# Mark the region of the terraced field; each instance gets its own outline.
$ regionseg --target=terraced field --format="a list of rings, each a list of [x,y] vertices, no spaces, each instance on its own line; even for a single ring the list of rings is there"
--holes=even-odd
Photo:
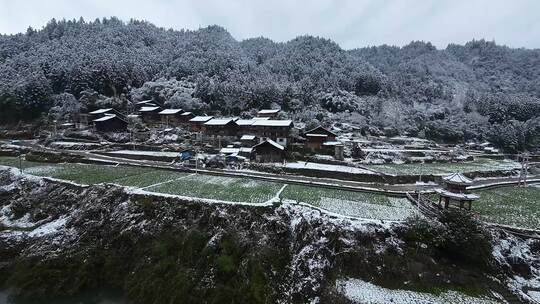
[[[57,178],[83,184],[110,183],[115,183],[120,185],[141,188],[148,191],[188,196],[202,198],[254,203],[263,202],[275,196],[282,186],[281,184],[240,178],[221,177],[208,175],[194,174],[164,170],[137,167],[66,163],[58,164],[24,161],[20,162],[25,173],[40,176]],[[19,160],[14,157],[0,157],[0,165],[19,167]]]
[[[238,202],[261,203],[267,201],[276,196],[283,184],[250,179],[186,173],[158,169],[135,167],[86,164],[75,164],[69,163],[57,164],[21,161],[25,173],[41,176],[58,178],[84,184],[92,184],[105,182],[138,188],[148,191],[193,197]],[[336,190],[294,185],[288,185],[281,194],[281,198],[310,204],[342,215],[385,220],[401,220],[418,213],[406,199],[388,197],[383,195]],[[18,167],[19,163],[18,159],[13,157],[0,157],[0,165],[5,165]]]
[[[442,163],[407,164],[392,164],[370,165],[366,165],[367,168],[383,173],[394,175],[418,175],[420,174],[425,175],[429,174],[438,175],[443,175],[456,172],[491,171],[502,170],[508,170],[520,168],[520,163],[510,160],[498,160],[483,158],[478,158],[473,161]]]
[[[196,197],[240,202],[261,203],[273,198],[282,186],[281,184],[263,181],[241,178],[236,178],[196,174],[192,174],[182,178],[169,182],[150,187],[145,190],[149,191]]]
[[[384,195],[378,194],[327,189],[318,188],[295,185],[289,185],[284,190],[281,197],[285,199],[308,203],[313,205],[342,215],[374,219],[387,220],[403,220],[410,216],[419,215],[419,212],[410,203],[407,199],[390,197]]]
[[[540,185],[531,185],[527,187],[518,187],[512,186],[476,191],[474,192],[480,195],[480,199],[473,203],[473,211],[477,212],[486,221],[513,226],[540,230]]]

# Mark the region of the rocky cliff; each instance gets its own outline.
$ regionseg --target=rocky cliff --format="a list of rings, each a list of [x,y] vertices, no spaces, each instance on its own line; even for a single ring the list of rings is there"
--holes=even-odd
[[[122,292],[130,303],[347,303],[352,300],[344,296],[336,281],[348,278],[362,279],[390,288],[402,288],[419,291],[458,290],[471,294],[489,294],[493,290],[510,291],[507,283],[515,274],[528,279],[538,276],[533,264],[539,261],[519,261],[509,259],[513,247],[521,246],[534,253],[534,244],[511,238],[501,232],[491,232],[495,255],[486,258],[486,265],[470,263],[466,258],[448,255],[423,243],[419,237],[409,235],[423,232],[412,224],[388,223],[350,219],[328,214],[308,206],[279,202],[263,205],[244,205],[174,196],[158,195],[108,184],[86,186],[55,180],[24,175],[4,167],[0,172],[0,281],[16,298],[37,301],[75,295],[85,291],[108,288]],[[522,289],[512,291],[518,295]]]

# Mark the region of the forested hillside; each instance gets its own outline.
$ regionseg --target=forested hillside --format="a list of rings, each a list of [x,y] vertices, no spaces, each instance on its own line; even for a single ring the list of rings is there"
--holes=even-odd
[[[335,42],[318,37],[302,36],[285,43],[276,43],[263,37],[237,41],[222,27],[212,26],[194,31],[165,30],[146,22],[132,21],[125,23],[115,18],[92,21],[51,21],[41,30],[28,29],[23,35],[0,35],[0,124],[15,123],[21,120],[63,120],[74,112],[89,110],[102,106],[111,106],[126,111],[132,109],[132,102],[150,98],[164,104],[196,112],[220,115],[244,115],[260,107],[280,106],[288,116],[311,124],[341,121],[355,125],[367,134],[406,134],[446,141],[490,140],[509,151],[538,148],[540,133],[540,50],[513,49],[486,41],[473,41],[463,45],[449,45],[445,50],[438,50],[429,43],[413,42],[403,47],[382,46],[343,51]]]

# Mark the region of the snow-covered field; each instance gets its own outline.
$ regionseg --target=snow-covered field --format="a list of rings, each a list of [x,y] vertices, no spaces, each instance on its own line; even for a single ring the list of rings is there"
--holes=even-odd
[[[142,189],[146,191],[176,195],[243,203],[262,203],[273,199],[283,186],[283,184],[252,179],[187,173],[138,167],[83,164],[49,164],[23,161],[22,165],[28,174],[51,177],[71,181],[82,184],[92,184],[106,182]],[[383,220],[402,220],[419,212],[405,199],[392,198],[383,195],[317,188],[304,186],[288,185],[280,195],[280,198],[296,201],[324,209],[330,212],[342,215],[361,218]],[[18,166],[18,159],[12,158],[0,157],[0,164]]]
[[[498,160],[481,158],[473,161],[454,162],[442,163],[431,163],[397,164],[366,165],[367,168],[383,173],[395,175],[407,175],[411,174],[415,175],[422,174],[445,175],[450,173],[459,172],[487,171],[508,170],[520,168],[520,164],[512,160]]]
[[[237,178],[197,174],[191,174],[183,178],[146,188],[147,191],[194,197],[201,198],[241,202],[258,203],[263,203],[273,198],[283,185],[281,184],[244,178]]]
[[[390,303],[395,304],[492,304],[501,303],[495,299],[483,298],[475,298],[456,291],[449,291],[436,295],[425,293],[398,289],[396,290],[384,288],[359,279],[349,279],[345,280],[338,280],[336,283],[337,290],[354,303],[369,304],[386,304]]]
[[[374,174],[372,171],[356,167],[339,165],[328,164],[309,162],[288,162],[284,164],[282,163],[274,163],[275,166],[280,167],[284,167],[294,169],[300,169],[315,170],[336,172],[340,172],[356,174]]]
[[[484,220],[500,224],[540,230],[540,188],[536,186],[523,187],[509,186],[498,188],[474,191],[481,197],[477,201],[473,202],[473,211],[477,212]]]
[[[282,198],[295,201],[309,204],[329,211],[333,213],[354,217],[372,219],[398,221],[406,219],[407,217],[420,214],[418,210],[405,198],[398,198],[390,197],[380,194],[327,189],[295,185],[289,185],[282,194]]]
[[[390,205],[373,203],[372,201],[354,201],[335,198],[321,197],[317,205],[318,207],[337,213],[348,216],[364,218],[397,221],[401,221],[413,215],[420,215],[417,209],[411,207],[411,206],[407,199],[399,198],[389,198]]]
[[[123,155],[133,155],[148,156],[169,157],[178,157],[180,153],[176,152],[170,152],[154,151],[150,151],[130,150],[118,150],[116,151],[107,152],[109,153]]]

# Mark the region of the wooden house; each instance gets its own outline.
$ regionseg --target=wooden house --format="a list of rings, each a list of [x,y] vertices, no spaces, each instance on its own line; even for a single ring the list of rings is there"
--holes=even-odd
[[[257,136],[248,134],[245,134],[240,137],[241,146],[246,147],[251,147],[255,145],[259,142]]]
[[[161,119],[161,122],[165,127],[176,126],[180,125],[180,121],[181,119],[180,115],[184,112],[182,109],[164,109],[158,113]]]
[[[124,119],[124,115],[115,109],[111,108],[102,108],[89,112],[88,113],[88,114],[92,120],[95,119],[102,117],[102,116],[107,114],[112,115],[116,115],[121,118]]]
[[[189,120],[189,126],[192,131],[196,132],[200,131],[204,131],[204,124],[210,120],[213,119],[213,116],[195,116]]]
[[[159,122],[160,118],[158,113],[162,110],[159,106],[142,106],[138,111],[142,118],[143,122],[150,125]]]
[[[236,136],[238,128],[238,126],[233,118],[222,118],[218,119],[214,118],[204,123],[204,129],[205,135],[212,136]]]
[[[262,142],[256,145],[252,148],[252,152],[256,161],[259,162],[282,162],[285,156],[285,148],[281,145],[270,139],[267,139]]]
[[[259,111],[258,110],[257,117],[264,117],[273,118],[277,118],[277,116],[280,111],[279,109],[263,109]]]
[[[94,125],[95,129],[99,132],[122,132],[127,130],[128,122],[114,114],[110,114],[93,120]]]
[[[255,121],[256,120],[250,119],[239,119],[235,121],[238,127],[238,134],[242,135],[245,134],[250,134],[251,130],[251,127]]]
[[[321,126],[317,127],[309,130],[304,133],[304,137],[306,138],[306,147],[314,151],[319,151],[323,149],[326,142],[335,142],[337,136],[336,134]]]
[[[158,106],[160,105],[156,103],[152,100],[143,100],[145,101],[140,101],[135,103],[137,109],[141,109],[143,107],[153,107]]]
[[[250,128],[250,134],[253,134],[259,137],[259,141],[262,143],[264,140],[269,139],[276,142],[282,146],[287,146],[290,136],[290,131],[293,126],[292,120],[275,120],[269,119],[267,120],[255,120]]]
[[[179,123],[182,125],[187,125],[191,119],[195,117],[195,115],[191,112],[184,112],[180,114],[179,119]]]

